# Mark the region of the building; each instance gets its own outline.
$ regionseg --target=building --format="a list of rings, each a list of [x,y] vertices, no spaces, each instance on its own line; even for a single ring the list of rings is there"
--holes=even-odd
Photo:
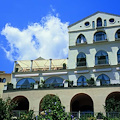
[[[5,73],[4,71],[0,71],[0,99],[2,97],[3,93],[4,85],[7,85],[7,82],[11,82],[11,74]]]
[[[20,104],[16,110],[25,110],[32,109],[35,111],[41,111],[40,105],[44,96],[48,94],[58,95],[61,102],[65,107],[67,112],[105,112],[104,107],[102,107],[106,104],[106,100],[114,96],[116,99],[120,100],[120,16],[118,15],[110,14],[102,12],[97,12],[73,24],[68,27],[69,31],[69,48],[68,59],[51,60],[46,60],[41,57],[35,60],[31,60],[15,61],[14,69],[12,75],[12,82],[15,90],[4,90],[3,98],[7,98],[9,96],[14,100],[18,100]],[[39,89],[36,84],[36,83],[39,84]],[[33,84],[30,83],[34,83],[34,90],[33,88]]]

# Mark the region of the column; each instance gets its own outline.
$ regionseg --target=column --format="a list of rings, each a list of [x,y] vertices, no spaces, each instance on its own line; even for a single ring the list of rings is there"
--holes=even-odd
[[[50,71],[51,69],[52,59],[48,59],[50,60],[49,69]]]

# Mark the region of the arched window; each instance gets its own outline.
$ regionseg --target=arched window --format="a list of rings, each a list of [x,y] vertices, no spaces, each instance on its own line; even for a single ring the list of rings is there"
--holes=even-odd
[[[95,63],[96,65],[105,64],[109,64],[108,57],[108,55],[106,51],[100,50],[102,51],[98,51],[95,56]]]
[[[85,54],[81,52],[81,54],[80,52],[77,56],[77,66],[86,66],[86,55]]]
[[[120,29],[118,30],[117,31],[115,35],[115,39],[120,39]]]
[[[31,78],[25,78],[21,79],[21,80],[17,82],[16,88],[28,88],[33,87],[33,85],[35,82],[35,80]]]
[[[63,85],[63,79],[59,77],[50,77],[52,78],[48,78],[45,82],[46,87],[62,87]]]
[[[80,76],[77,81],[77,86],[86,86],[87,84],[86,78],[84,76]]]
[[[110,83],[110,79],[107,75],[103,74],[102,74],[97,77],[97,81],[100,81],[100,85],[109,85]]]
[[[120,64],[120,48],[117,53],[118,64],[119,62]]]
[[[101,27],[102,25],[102,20],[103,19],[99,18],[97,20],[97,27]]]
[[[86,42],[86,40],[85,36],[81,34],[81,36],[80,34],[77,38],[77,44],[84,43]]]
[[[6,82],[6,78],[3,78],[2,81],[4,84]]]
[[[103,41],[107,39],[106,33],[101,31],[100,32],[96,32],[94,36],[94,40],[95,42],[99,41]]]

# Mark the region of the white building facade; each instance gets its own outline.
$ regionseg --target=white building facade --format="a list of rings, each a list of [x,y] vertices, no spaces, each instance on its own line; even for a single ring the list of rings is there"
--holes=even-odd
[[[69,33],[69,46],[68,59],[54,60],[46,60],[41,58],[34,60],[23,61],[19,61],[15,62],[14,69],[12,76],[12,82],[15,90],[9,91],[4,91],[3,98],[7,98],[9,95],[13,99],[22,99],[22,97],[27,100],[29,104],[26,109],[33,109],[36,111],[40,111],[40,104],[43,97],[47,94],[51,94],[58,95],[62,103],[65,107],[67,112],[81,112],[85,111],[100,112],[105,112],[103,105],[105,105],[107,100],[113,96],[117,96],[117,99],[120,100],[120,41],[120,16],[101,12],[97,12],[73,24],[68,27]],[[29,91],[24,90],[20,91],[23,88],[30,88],[32,83],[39,83],[39,88],[34,88],[38,90],[36,91],[32,89]],[[93,83],[89,85],[89,81]],[[52,89],[51,87],[52,84]]]

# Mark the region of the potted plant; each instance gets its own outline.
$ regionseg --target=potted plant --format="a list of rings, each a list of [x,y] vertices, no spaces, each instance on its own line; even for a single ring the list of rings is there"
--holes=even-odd
[[[43,80],[41,80],[40,88],[41,86],[41,88],[45,87],[45,81]]]
[[[13,84],[11,83],[7,83],[7,90],[13,90]]]
[[[66,69],[66,63],[63,63],[63,69]]]
[[[38,89],[39,81],[35,81],[34,88],[34,89]]]
[[[73,87],[73,81],[69,81],[68,83],[68,87]]]
[[[33,89],[34,87],[34,83],[30,83],[30,89]]]
[[[95,79],[91,77],[90,79],[87,79],[87,82],[89,86],[93,86],[95,84],[94,80]]]
[[[64,87],[68,87],[69,80],[65,80],[64,85]]]

